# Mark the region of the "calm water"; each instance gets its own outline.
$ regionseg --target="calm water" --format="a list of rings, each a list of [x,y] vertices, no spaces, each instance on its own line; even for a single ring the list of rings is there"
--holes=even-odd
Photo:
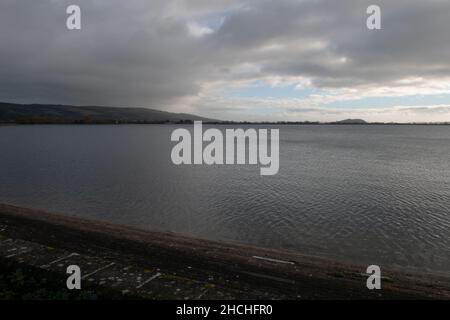
[[[257,166],[196,167],[192,166],[176,167],[170,161],[172,126],[18,126],[0,128],[0,202],[45,209],[66,214],[104,220],[154,230],[167,230],[208,239],[234,241],[262,246],[289,249],[303,253],[352,262],[417,268],[421,270],[450,271],[450,127],[425,126],[286,126],[280,129],[280,173],[272,177],[261,177]]]

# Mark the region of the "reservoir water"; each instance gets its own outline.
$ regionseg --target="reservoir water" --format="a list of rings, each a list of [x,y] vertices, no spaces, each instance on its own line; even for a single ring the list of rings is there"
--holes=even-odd
[[[0,126],[0,202],[139,227],[144,229],[170,231],[195,237],[292,250],[300,253],[360,264],[374,264],[393,267],[406,267],[423,271],[450,271],[450,126],[362,126],[342,125],[280,126],[280,169],[278,175],[262,177],[258,166],[174,166],[169,155],[174,144],[170,140],[171,132],[180,126],[165,125],[122,125],[115,126]]]

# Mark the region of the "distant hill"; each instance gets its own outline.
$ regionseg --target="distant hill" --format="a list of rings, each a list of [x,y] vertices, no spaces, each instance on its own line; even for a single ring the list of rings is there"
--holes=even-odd
[[[368,123],[364,120],[360,119],[347,119],[345,120],[334,122],[334,124],[366,124]]]
[[[180,113],[173,113],[143,108],[125,108],[90,106],[49,105],[33,104],[27,105],[7,103],[0,103],[0,123],[36,124],[53,123],[57,124],[72,123],[164,123],[189,123],[197,120],[207,122],[217,122],[217,120],[208,119],[193,115]]]

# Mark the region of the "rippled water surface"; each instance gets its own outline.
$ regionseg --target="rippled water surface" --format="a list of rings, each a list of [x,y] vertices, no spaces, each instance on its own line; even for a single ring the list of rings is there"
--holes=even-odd
[[[45,209],[66,214],[104,220],[154,230],[167,230],[208,239],[234,241],[262,246],[289,249],[302,253],[357,263],[410,267],[426,270],[450,271],[450,126],[284,126],[280,128],[280,173],[272,177],[261,177],[256,166],[224,166],[220,167],[190,166],[173,166],[170,157],[171,148],[170,135],[175,126],[14,126],[0,128],[0,202]]]

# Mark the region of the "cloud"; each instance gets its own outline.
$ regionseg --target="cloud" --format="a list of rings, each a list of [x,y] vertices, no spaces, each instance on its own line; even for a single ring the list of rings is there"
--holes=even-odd
[[[188,29],[190,34],[195,37],[201,37],[205,36],[214,32],[214,30],[209,27],[205,26],[203,26],[195,22],[191,22],[193,23],[188,23]]]
[[[3,0],[0,4],[0,71],[0,100],[29,102],[151,107],[171,111],[194,112],[221,118],[268,120],[267,117],[303,120],[307,115],[326,119],[326,104],[372,97],[397,97],[419,94],[429,95],[447,93],[450,86],[450,34],[446,26],[450,17],[450,2],[443,0],[420,1],[416,0],[377,0],[382,9],[382,30],[374,32],[366,29],[366,8],[373,2],[364,0],[249,0],[245,1],[217,0],[135,0],[130,2],[115,0],[75,0],[82,10],[82,31],[72,32],[65,29],[65,8],[75,1],[57,0],[28,1],[24,0]],[[253,100],[227,98],[226,91],[232,88],[249,86],[255,80],[274,86],[292,85],[321,91],[303,99]],[[367,107],[362,116],[375,120],[378,113]],[[405,112],[391,108],[392,121],[398,121]],[[416,117],[435,117],[435,109],[426,109]],[[355,115],[354,111],[342,108],[338,116]],[[305,110],[323,108],[315,115]],[[297,112],[285,112],[287,104]]]

